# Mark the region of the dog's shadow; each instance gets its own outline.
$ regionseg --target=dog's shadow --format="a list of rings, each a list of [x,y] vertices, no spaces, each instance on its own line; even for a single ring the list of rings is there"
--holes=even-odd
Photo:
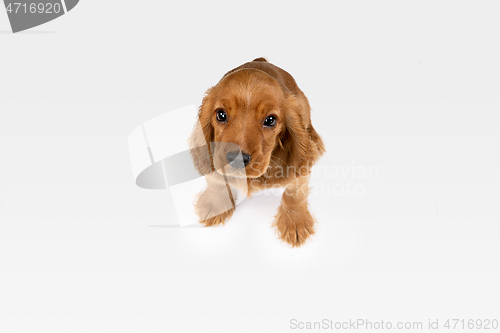
[[[250,216],[252,221],[265,222],[271,219],[271,222],[276,213],[277,209],[281,202],[282,195],[284,190],[282,188],[277,190],[265,190],[257,193],[248,198],[248,197],[238,204],[234,213],[231,219],[228,223],[235,222],[242,220],[248,220]],[[148,227],[159,228],[171,228],[175,229],[178,228],[182,229],[201,228],[205,228],[200,224],[193,224],[185,226],[182,226],[178,224],[166,224],[164,225],[151,225]]]

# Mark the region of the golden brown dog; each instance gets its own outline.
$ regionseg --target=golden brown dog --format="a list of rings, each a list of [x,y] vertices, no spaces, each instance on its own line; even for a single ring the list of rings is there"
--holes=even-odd
[[[222,224],[231,217],[235,209],[234,198],[231,197],[232,209],[222,209],[220,214],[215,215],[220,205],[221,193],[227,193],[230,187],[245,189],[248,196],[259,190],[278,186],[285,187],[281,203],[273,224],[277,230],[280,238],[293,246],[301,246],[308,237],[314,233],[314,220],[308,209],[308,181],[311,167],[325,151],[322,140],[311,124],[309,102],[291,75],[285,71],[271,64],[265,58],[258,58],[226,73],[217,85],[209,89],[203,99],[198,116],[201,132],[194,131],[190,139],[192,157],[199,172],[206,176],[207,189],[198,196],[195,208],[202,224],[206,226],[212,226]],[[210,149],[204,152],[195,148],[208,145]]]

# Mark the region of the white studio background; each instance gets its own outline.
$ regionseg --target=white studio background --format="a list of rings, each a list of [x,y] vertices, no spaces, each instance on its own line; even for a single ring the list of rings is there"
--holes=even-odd
[[[416,1],[412,2],[284,2],[147,2],[82,0],[71,12],[51,22],[19,34],[11,34],[6,12],[0,9],[0,332],[295,332],[289,321],[312,322],[326,319],[336,321],[363,319],[375,322],[423,322],[425,332],[429,320],[464,319],[499,319],[500,187],[498,144],[500,140],[499,2]],[[303,248],[291,249],[279,241],[270,226],[280,197],[257,196],[242,203],[226,226],[217,228],[178,228],[168,192],[141,189],[134,185],[127,148],[128,133],[145,121],[175,108],[200,103],[204,92],[232,68],[262,55],[291,73],[311,101],[313,123],[326,142],[327,153],[317,167],[327,171],[312,178],[316,193],[310,197],[311,208],[318,221],[317,234]],[[195,122],[179,113],[178,122]],[[357,186],[358,192],[348,193],[349,186]]]

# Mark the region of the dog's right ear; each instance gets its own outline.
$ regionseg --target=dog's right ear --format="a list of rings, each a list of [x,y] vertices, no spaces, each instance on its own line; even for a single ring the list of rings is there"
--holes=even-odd
[[[211,148],[211,144],[214,140],[214,129],[212,123],[212,114],[211,110],[213,102],[213,99],[211,95],[211,89],[209,89],[204,97],[198,113],[198,118],[189,139],[189,146],[194,165],[199,174],[203,176],[214,171]]]

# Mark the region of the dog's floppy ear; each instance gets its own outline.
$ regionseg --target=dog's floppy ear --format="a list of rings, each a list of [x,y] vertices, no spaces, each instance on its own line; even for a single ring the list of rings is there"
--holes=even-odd
[[[310,137],[303,120],[300,111],[300,106],[294,95],[289,95],[284,106],[285,110],[285,129],[282,135],[280,145],[284,151],[284,155],[287,166],[285,167],[293,169],[298,177],[299,176],[308,175],[310,167],[309,161]]]
[[[191,154],[195,168],[196,168],[200,175],[205,175],[214,171],[210,144],[214,141],[214,129],[211,122],[212,113],[211,110],[212,104],[211,89],[209,89],[204,97],[198,113],[198,118],[191,135],[189,139],[189,146],[191,150]]]

